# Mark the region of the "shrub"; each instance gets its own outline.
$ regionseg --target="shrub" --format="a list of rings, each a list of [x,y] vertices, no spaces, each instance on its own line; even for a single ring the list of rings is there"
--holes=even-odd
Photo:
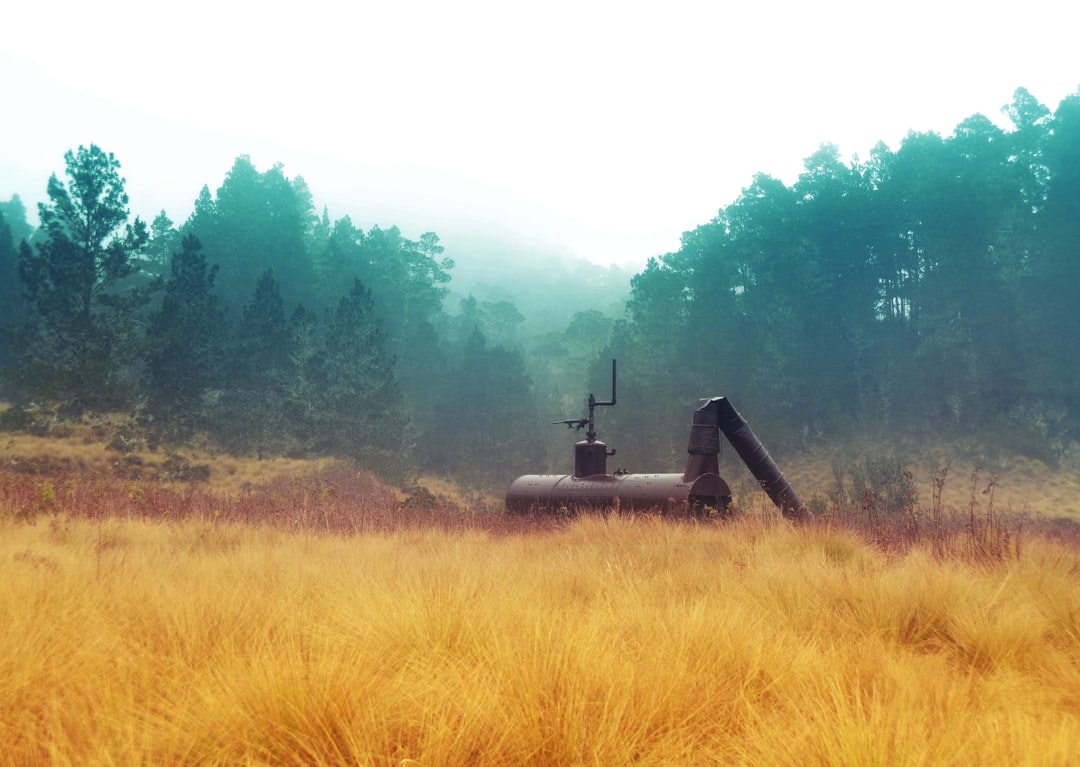
[[[917,503],[917,487],[912,472],[893,454],[876,451],[871,452],[852,462],[846,469],[834,464],[834,477],[838,485],[836,499],[841,502],[847,500],[863,511],[870,512],[880,511],[889,514],[898,514],[911,511]]]

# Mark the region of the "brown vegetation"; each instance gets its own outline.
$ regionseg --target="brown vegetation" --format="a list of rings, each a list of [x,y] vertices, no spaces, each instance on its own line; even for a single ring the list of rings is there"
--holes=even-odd
[[[1069,764],[1080,735],[1080,544],[1073,528],[999,511],[978,474],[971,478],[968,505],[950,507],[940,496],[893,511],[821,488],[818,521],[795,528],[753,495],[743,499],[741,517],[725,521],[607,515],[541,520],[504,515],[496,506],[462,504],[419,486],[402,493],[343,463],[320,463],[241,484],[131,476],[73,448],[36,461],[20,460],[0,472],[0,561],[7,575],[0,586],[0,763],[509,765],[588,764]]]

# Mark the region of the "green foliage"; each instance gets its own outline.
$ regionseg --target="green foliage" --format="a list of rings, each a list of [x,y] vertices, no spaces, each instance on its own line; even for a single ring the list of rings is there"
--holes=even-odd
[[[997,416],[991,420],[986,430],[987,444],[1005,447],[1010,454],[1021,453],[1038,459],[1055,466],[1067,454],[1070,445],[1069,436],[1070,425],[1067,412],[1063,406],[1043,401],[1019,402],[1008,413]]]
[[[20,290],[18,275],[18,249],[14,230],[8,222],[4,211],[8,206],[0,203],[0,369],[13,365],[11,343],[13,334],[16,328],[25,322],[26,318]]]
[[[0,432],[12,432],[25,430],[29,428],[32,420],[30,415],[21,409],[13,408],[7,408],[0,411]]]
[[[1080,407],[1080,359],[1071,346],[1080,332],[1080,252],[1080,92],[1066,99],[1053,114],[1021,88],[1004,110],[1015,127],[1008,133],[980,114],[963,121],[950,136],[910,133],[895,151],[880,143],[866,162],[842,163],[837,148],[827,144],[806,160],[806,170],[792,187],[760,175],[713,220],[684,235],[681,249],[653,260],[632,282],[628,324],[615,330],[608,356],[618,356],[652,410],[667,401],[723,393],[739,404],[763,432],[801,436],[778,441],[780,448],[812,439],[932,429],[955,436],[989,433],[1006,413],[1037,426],[1024,403],[1039,402],[1043,412],[1061,414],[1052,427],[1059,444],[1075,437]],[[612,416],[622,442],[653,445],[643,457],[655,463],[672,459],[663,434],[684,431],[684,417],[669,411],[637,435],[620,413]]]
[[[480,330],[474,330],[454,363],[441,382],[436,408],[437,417],[431,430],[424,434],[417,448],[422,461],[434,470],[451,474],[470,487],[500,493],[515,476],[534,470],[541,462],[540,441],[535,432],[539,425],[530,382],[521,352],[500,346],[489,346]]]
[[[6,202],[0,201],[0,214],[9,230],[9,234],[12,245],[15,246],[23,240],[29,240],[34,232],[33,228],[27,220],[27,211],[19,195],[13,195],[11,199]]]
[[[314,392],[317,399],[315,418],[321,450],[334,455],[348,455],[362,465],[398,479],[406,478],[412,469],[405,456],[408,421],[394,374],[392,357],[388,354],[381,324],[375,314],[372,293],[357,279],[351,290],[328,316],[321,385]]]
[[[38,206],[45,239],[32,248],[24,242],[19,253],[19,273],[32,317],[17,339],[19,366],[14,377],[19,391],[24,397],[44,397],[59,401],[72,410],[121,407],[131,400],[129,372],[139,359],[139,312],[149,300],[150,290],[134,286],[129,280],[135,271],[133,258],[148,242],[147,228],[138,218],[128,224],[128,200],[116,158],[93,145],[65,153],[67,185],[52,175],[48,185],[49,203]]]
[[[67,183],[51,178],[40,231],[32,238],[19,198],[0,204],[0,322],[19,321],[3,365],[10,395],[22,406],[37,402],[52,412],[141,407],[157,438],[181,439],[200,430],[237,452],[346,455],[402,477],[417,469],[458,473],[476,487],[493,488],[522,470],[566,470],[567,440],[546,422],[580,414],[584,392],[607,392],[612,356],[620,363],[619,407],[603,412],[602,438],[619,447],[617,466],[637,471],[682,465],[691,406],[700,396],[728,395],[774,453],[856,434],[887,436],[924,432],[985,439],[1050,459],[1067,451],[1080,432],[1080,358],[1073,348],[1080,321],[1080,93],[1067,98],[1053,112],[1020,88],[1005,108],[1009,129],[974,114],[948,135],[910,133],[895,150],[881,143],[865,158],[845,162],[836,146],[825,144],[812,154],[794,185],[760,174],[715,218],[684,234],[678,251],[656,256],[633,280],[624,318],[611,310],[609,288],[547,263],[529,274],[527,293],[488,283],[511,278],[506,258],[450,297],[453,263],[432,231],[410,240],[396,226],[361,229],[348,217],[317,216],[304,179],[286,177],[280,164],[260,173],[247,156],[238,157],[215,194],[204,186],[180,231],[162,210],[148,230],[138,219],[128,225],[127,200],[115,159],[94,147],[67,153]],[[869,492],[876,508],[905,504],[901,469],[872,460],[844,469],[837,486]],[[158,305],[147,304],[157,276],[165,287]],[[25,303],[13,297],[16,264]]]
[[[157,432],[174,440],[184,440],[195,430],[206,426],[204,407],[205,396],[220,379],[225,335],[225,314],[218,306],[213,289],[217,268],[208,266],[197,239],[188,234],[183,240],[180,250],[172,255],[169,278],[165,281],[160,309],[149,316],[146,334],[147,354],[144,384],[147,413],[155,419]]]
[[[254,448],[260,457],[283,452],[287,447],[283,425],[286,380],[289,366],[288,345],[289,336],[283,300],[273,270],[266,270],[259,277],[249,303],[244,307],[241,318],[227,344],[225,371],[220,390],[212,397],[211,412],[214,434],[234,451],[243,452]]]
[[[394,361],[386,349],[386,343],[370,292],[357,280],[351,290],[326,317],[325,327],[320,328],[315,314],[300,306],[286,319],[281,292],[272,271],[262,274],[227,347],[224,374],[214,380],[215,390],[206,390],[208,378],[196,371],[185,383],[192,403],[201,398],[208,411],[206,426],[223,445],[237,453],[255,452],[260,458],[275,455],[326,455],[346,457],[389,478],[406,479],[413,468],[406,454],[408,419],[394,373]],[[193,330],[189,337],[199,342],[185,352],[192,356],[206,351],[205,362],[214,349],[204,345],[211,328],[203,324],[216,310],[210,301],[202,312],[192,316]],[[195,273],[199,294],[206,297],[209,286],[204,263]]]
[[[427,365],[433,350],[430,341],[431,322],[440,314],[454,261],[441,257],[443,250],[435,233],[425,233],[417,243],[403,237],[397,227],[386,229],[374,227],[361,238],[358,244],[356,270],[348,278],[359,278],[372,292],[374,312],[382,320],[388,350],[396,359],[396,369],[402,378],[416,384],[409,393],[414,405],[432,394],[431,389],[422,385],[427,380]]]
[[[167,215],[163,209],[154,219],[150,226],[150,238],[139,264],[140,269],[152,277],[165,277],[169,273],[173,256],[177,249],[182,246],[183,235],[175,228],[172,220]]]
[[[280,164],[263,173],[258,172],[248,155],[237,158],[214,198],[205,187],[196,202],[193,213],[183,228],[184,232],[196,236],[221,268],[216,283],[222,305],[237,310],[244,305],[248,297],[252,280],[267,270],[272,270],[285,290],[285,298],[290,305],[315,303],[315,272],[308,242],[316,220],[309,190],[301,178],[287,179]]]

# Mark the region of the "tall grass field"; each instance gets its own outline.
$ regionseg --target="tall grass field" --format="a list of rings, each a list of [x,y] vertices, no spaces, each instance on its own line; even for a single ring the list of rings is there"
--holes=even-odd
[[[229,493],[111,477],[4,471],[0,484],[0,765],[1070,765],[1080,756],[1080,548],[1065,536],[994,523],[987,509],[927,535],[900,528],[883,537],[834,519],[795,527],[761,508],[727,521],[605,515],[538,521],[394,494],[352,469],[322,466],[319,471]]]

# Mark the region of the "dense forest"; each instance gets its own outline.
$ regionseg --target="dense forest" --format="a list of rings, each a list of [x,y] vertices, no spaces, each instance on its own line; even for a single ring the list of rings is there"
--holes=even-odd
[[[619,463],[633,470],[667,470],[681,463],[691,408],[698,397],[727,395],[779,451],[856,437],[973,439],[1053,459],[1070,449],[1080,425],[1080,312],[1080,92],[1051,110],[1020,88],[1005,108],[1008,130],[979,114],[960,123],[951,136],[911,132],[895,151],[880,143],[867,158],[844,163],[837,147],[825,144],[805,161],[805,171],[792,186],[762,174],[712,220],[683,235],[679,251],[657,256],[619,292],[618,273],[600,269],[564,277],[545,301],[489,286],[452,286],[455,265],[434,232],[410,239],[394,226],[364,230],[317,209],[306,183],[277,166],[262,172],[239,156],[215,194],[203,187],[187,220],[178,226],[163,211],[149,224],[131,215],[118,159],[95,145],[67,152],[64,177],[50,177],[34,230],[19,197],[0,203],[0,354],[6,428],[41,429],[60,420],[105,413],[126,417],[129,438],[167,447],[198,441],[242,455],[342,455],[400,481],[420,471],[447,474],[471,486],[494,490],[524,471],[567,471],[572,440],[549,423],[581,415],[587,391],[607,394],[612,357],[620,360],[619,406],[604,412],[603,437],[619,446]]]
[[[613,408],[607,422],[627,453],[648,443],[650,459],[672,462],[683,451],[685,404],[702,395],[727,394],[772,446],[789,447],[868,436],[895,443],[901,440],[965,440],[991,450],[1057,459],[1075,443],[1080,422],[1080,204],[1080,92],[1068,97],[1052,112],[1021,87],[1003,111],[1011,126],[1005,131],[981,114],[965,119],[950,136],[910,132],[895,151],[880,143],[866,159],[843,163],[835,146],[825,145],[805,160],[805,170],[792,187],[761,175],[711,221],[685,234],[678,252],[656,257],[633,280],[628,310],[594,368],[593,380],[602,381],[608,356],[636,373],[619,390],[623,408]]]

